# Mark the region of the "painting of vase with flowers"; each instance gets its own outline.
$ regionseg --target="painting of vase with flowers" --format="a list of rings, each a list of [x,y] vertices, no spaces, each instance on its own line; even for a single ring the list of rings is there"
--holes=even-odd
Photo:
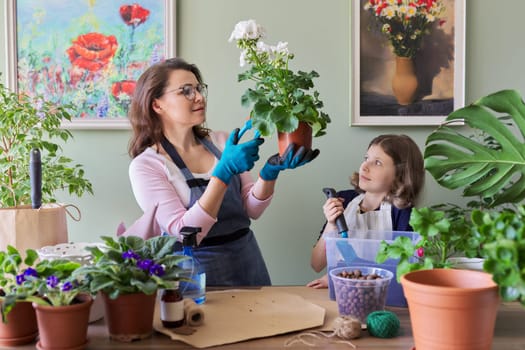
[[[146,0],[123,1],[91,0],[56,1],[24,0],[7,0],[13,8],[7,13],[16,25],[15,36],[16,52],[8,56],[14,56],[13,67],[17,90],[33,96],[38,95],[51,102],[73,105],[77,112],[71,125],[98,126],[105,127],[107,123],[127,125],[127,109],[135,87],[135,81],[147,67],[166,58],[169,40],[166,36],[169,17],[165,14],[172,13],[170,1]]]
[[[353,2],[353,110],[352,125],[438,125],[454,109],[463,106],[464,98],[464,0],[361,0]]]

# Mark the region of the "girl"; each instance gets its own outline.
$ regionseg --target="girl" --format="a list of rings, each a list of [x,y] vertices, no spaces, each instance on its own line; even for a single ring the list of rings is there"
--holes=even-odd
[[[323,207],[323,212],[327,220],[312,251],[311,260],[311,266],[317,273],[327,265],[325,245],[323,234],[337,230],[335,220],[339,215],[344,214],[351,238],[351,231],[412,231],[409,222],[412,207],[419,194],[424,182],[424,163],[422,155],[416,143],[407,135],[379,135],[371,141],[358,173],[354,173],[350,181],[356,190],[348,190],[339,192],[337,197],[327,199]],[[328,288],[328,278],[325,274],[322,278],[311,281],[307,285],[314,288]]]

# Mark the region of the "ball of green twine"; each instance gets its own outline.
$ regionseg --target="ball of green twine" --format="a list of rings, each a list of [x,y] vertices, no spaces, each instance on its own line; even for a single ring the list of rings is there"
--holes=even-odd
[[[400,326],[400,322],[397,316],[393,312],[387,311],[376,311],[371,313],[367,317],[367,329],[370,335],[381,338],[390,338],[395,337],[398,333]]]

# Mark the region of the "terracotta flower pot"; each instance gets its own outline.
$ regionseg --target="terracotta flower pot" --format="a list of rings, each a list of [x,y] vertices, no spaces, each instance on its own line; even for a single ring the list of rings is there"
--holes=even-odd
[[[412,58],[404,57],[396,57],[396,67],[392,82],[392,89],[395,97],[400,105],[406,105],[410,104],[414,101],[416,92],[418,85],[418,81],[415,72],[415,66]]]
[[[278,140],[279,154],[282,156],[291,142],[298,146],[303,146],[307,149],[311,149],[312,143],[312,129],[310,125],[305,122],[299,122],[299,126],[294,132],[288,133],[278,132]]]
[[[27,302],[17,302],[7,316],[7,323],[0,322],[0,346],[16,346],[30,343],[34,341],[38,334],[36,315],[31,303]]]
[[[45,306],[33,303],[33,307],[36,311],[39,333],[39,341],[37,344],[37,349],[42,350],[60,349],[61,350],[77,350],[84,349],[87,344],[87,333],[89,316],[90,310],[93,300],[88,294],[76,296],[79,303],[66,306]]]
[[[455,269],[434,269],[410,272],[401,277],[401,283],[407,300],[415,345],[415,349],[434,350],[446,350],[450,349],[459,350],[491,350],[496,317],[499,305],[498,286],[492,281],[492,275],[478,271]]]
[[[108,327],[110,338],[119,341],[126,342],[130,342],[147,338],[153,334],[153,322],[156,297],[156,293],[149,295],[142,293],[125,294],[121,295],[116,299],[110,299],[106,293],[101,293],[104,301],[106,320]]]

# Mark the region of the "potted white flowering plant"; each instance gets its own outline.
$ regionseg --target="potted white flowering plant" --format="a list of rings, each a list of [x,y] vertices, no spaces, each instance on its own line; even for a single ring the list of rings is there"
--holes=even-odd
[[[240,67],[251,65],[248,70],[238,75],[238,82],[250,80],[255,82],[255,87],[247,89],[241,98],[242,105],[246,107],[252,106],[250,117],[253,127],[259,131],[262,136],[268,136],[276,132],[282,133],[303,132],[307,134],[309,139],[304,146],[311,147],[311,136],[321,136],[325,134],[327,125],[330,121],[328,114],[322,111],[323,103],[320,99],[317,91],[310,91],[314,86],[313,79],[320,76],[316,71],[305,72],[301,71],[295,72],[289,68],[289,62],[294,58],[294,54],[289,51],[287,42],[279,42],[274,46],[267,44],[260,40],[265,37],[265,29],[253,20],[248,20],[237,23],[229,39],[230,42],[234,41],[241,50],[240,59]],[[301,143],[293,138],[292,142]]]

